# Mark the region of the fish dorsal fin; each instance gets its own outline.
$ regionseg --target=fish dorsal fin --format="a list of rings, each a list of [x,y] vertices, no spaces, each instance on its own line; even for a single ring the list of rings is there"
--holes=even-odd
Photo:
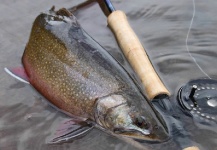
[[[51,144],[55,144],[67,142],[75,140],[85,135],[92,129],[93,129],[94,125],[93,124],[88,122],[88,121],[79,120],[72,118],[74,119],[66,119],[64,122],[60,123],[59,127],[57,129],[55,134],[48,143]]]
[[[23,67],[9,68],[5,67],[4,69],[6,73],[7,73],[14,78],[18,80],[27,84],[31,84],[29,82],[29,79],[26,73],[24,68]]]

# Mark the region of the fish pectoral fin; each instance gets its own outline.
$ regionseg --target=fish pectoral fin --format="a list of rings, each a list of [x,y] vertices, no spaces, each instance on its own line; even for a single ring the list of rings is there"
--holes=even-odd
[[[4,69],[6,73],[7,73],[11,76],[18,80],[27,84],[31,84],[29,82],[29,79],[26,73],[24,68],[23,67],[9,68],[5,67]]]
[[[56,131],[56,132],[53,138],[50,139],[53,139],[48,142],[50,144],[56,144],[60,143],[69,142],[77,139],[85,135],[92,129],[93,129],[94,125],[93,124],[86,121],[84,121],[73,119],[69,119],[60,124]]]

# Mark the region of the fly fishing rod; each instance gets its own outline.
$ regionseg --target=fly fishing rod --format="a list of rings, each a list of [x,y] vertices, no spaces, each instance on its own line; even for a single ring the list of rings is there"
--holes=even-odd
[[[103,11],[108,18],[107,17],[108,24],[111,29],[115,35],[119,45],[126,58],[141,81],[146,93],[147,98],[150,100],[159,95],[159,94],[163,94],[170,95],[169,91],[168,91],[155,71],[155,70],[152,65],[147,54],[135,33],[128,23],[127,18],[124,12],[119,10],[115,10],[110,0],[104,0],[104,5],[105,3],[106,7],[103,7],[103,5],[102,1],[98,1],[101,7],[104,11]]]

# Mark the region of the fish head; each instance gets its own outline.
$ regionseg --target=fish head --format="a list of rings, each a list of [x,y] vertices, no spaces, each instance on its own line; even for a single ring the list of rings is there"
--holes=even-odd
[[[156,114],[151,107],[147,104],[144,109],[144,107],[140,107],[144,104],[139,105],[135,105],[128,103],[128,101],[121,95],[110,95],[112,96],[105,97],[100,100],[97,107],[97,122],[102,126],[107,129],[114,132],[114,133],[119,135],[141,140],[156,142],[161,142],[167,140],[169,136],[168,135],[167,129],[164,124],[162,124],[160,119],[156,116]]]

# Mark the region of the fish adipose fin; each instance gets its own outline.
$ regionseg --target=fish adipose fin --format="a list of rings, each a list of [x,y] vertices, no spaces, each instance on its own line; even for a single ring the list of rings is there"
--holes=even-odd
[[[30,84],[29,81],[29,79],[26,73],[24,68],[23,67],[9,68],[5,67],[4,69],[6,73],[7,73],[11,76],[22,82],[27,83],[25,84]]]
[[[56,131],[56,132],[49,142],[47,143],[52,144],[57,144],[72,141],[82,137],[86,135],[92,128],[93,130],[94,125],[93,124],[86,121],[72,119],[68,119],[66,120],[60,124]]]

